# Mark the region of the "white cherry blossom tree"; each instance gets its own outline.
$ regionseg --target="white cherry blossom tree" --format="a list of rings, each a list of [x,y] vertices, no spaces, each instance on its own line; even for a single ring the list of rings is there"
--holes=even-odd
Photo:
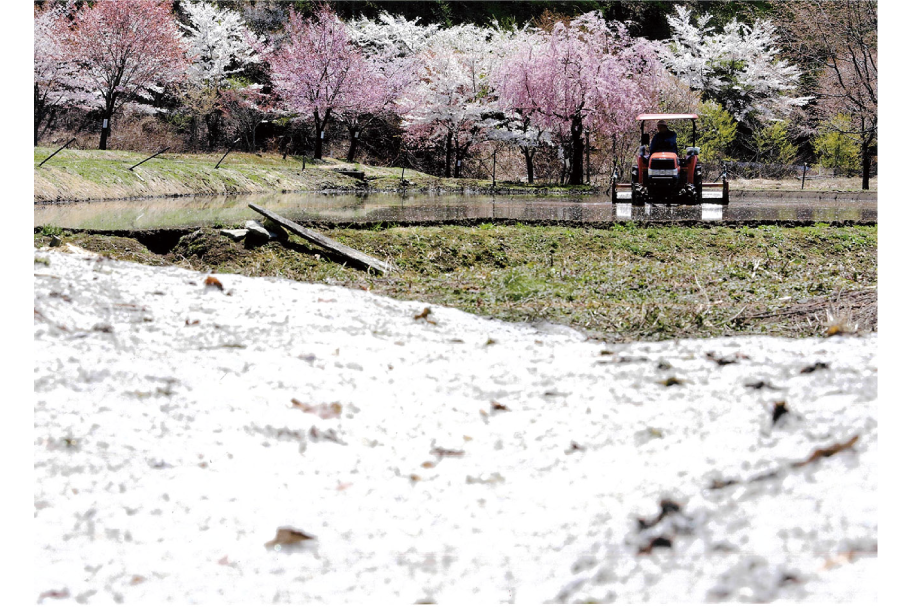
[[[800,70],[779,57],[776,31],[769,20],[759,20],[750,26],[733,19],[719,31],[710,25],[711,15],[705,15],[693,20],[693,12],[688,8],[679,4],[675,7],[676,15],[667,16],[672,33],[671,38],[662,47],[661,57],[668,69],[692,88],[703,92],[706,98],[717,101],[739,121],[760,121],[785,118],[794,107],[805,105],[812,97],[790,96],[798,89]]]
[[[192,82],[216,88],[222,85],[228,76],[238,72],[246,65],[258,62],[259,58],[251,43],[254,37],[242,20],[240,14],[227,8],[221,8],[207,2],[190,2],[181,6],[189,18],[188,24],[180,24],[188,43],[188,54],[192,59],[192,63],[188,70],[188,77]]]

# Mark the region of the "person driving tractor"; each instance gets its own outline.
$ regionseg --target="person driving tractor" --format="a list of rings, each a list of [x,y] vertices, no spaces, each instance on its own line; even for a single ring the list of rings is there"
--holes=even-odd
[[[651,140],[650,147],[651,153],[660,152],[669,152],[678,154],[676,138],[676,132],[669,129],[665,120],[659,120],[657,123],[657,132]]]

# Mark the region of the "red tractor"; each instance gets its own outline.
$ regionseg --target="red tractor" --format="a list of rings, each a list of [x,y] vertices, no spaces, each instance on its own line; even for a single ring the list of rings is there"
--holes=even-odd
[[[617,184],[618,176],[615,171],[612,186],[612,203],[631,201],[633,205],[650,203],[680,204],[700,204],[704,201],[722,204],[729,204],[729,188],[724,168],[721,183],[703,183],[703,169],[698,157],[700,149],[695,147],[697,114],[641,114],[636,119],[641,123],[641,144],[631,170],[631,184]],[[675,132],[659,130],[652,141],[645,132],[645,121],[658,120],[658,125],[665,126],[667,121],[692,120],[692,146],[685,149],[684,155],[680,155],[676,145]]]

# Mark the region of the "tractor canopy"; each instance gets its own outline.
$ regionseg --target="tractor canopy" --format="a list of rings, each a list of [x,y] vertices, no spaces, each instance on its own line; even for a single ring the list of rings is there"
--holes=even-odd
[[[640,122],[640,126],[642,135],[642,141],[644,141],[646,121],[662,120],[666,121],[679,120],[691,120],[692,124],[692,149],[696,145],[697,133],[696,120],[700,117],[696,114],[670,113],[642,113],[635,118]],[[673,134],[672,142],[668,144],[665,140],[660,147],[660,151],[672,151],[677,152],[677,146],[675,138],[675,134]],[[652,147],[652,151],[658,151],[657,147]]]

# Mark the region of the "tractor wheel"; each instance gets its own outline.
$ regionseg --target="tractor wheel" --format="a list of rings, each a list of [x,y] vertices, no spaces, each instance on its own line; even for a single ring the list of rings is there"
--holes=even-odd
[[[694,178],[696,204],[702,204],[703,200],[702,173],[701,175],[700,167],[697,167]]]
[[[640,206],[644,204],[644,199],[641,187],[635,184],[632,189],[631,202],[633,206]]]

